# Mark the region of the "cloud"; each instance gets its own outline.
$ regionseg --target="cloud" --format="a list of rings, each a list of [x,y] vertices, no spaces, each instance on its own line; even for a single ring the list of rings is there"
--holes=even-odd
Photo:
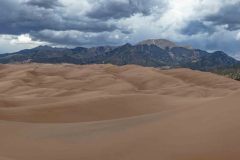
[[[134,44],[142,40],[152,38],[165,38],[183,44],[191,45],[195,48],[210,50],[222,50],[233,55],[240,53],[239,43],[240,17],[240,0],[217,0],[213,1],[205,0],[186,0],[179,2],[179,0],[85,0],[1,0],[0,11],[0,45],[5,47],[8,46],[10,50],[22,48],[18,46],[32,46],[36,45],[40,42],[52,45],[73,46],[117,45],[129,42]],[[8,39],[3,39],[2,35],[7,35]]]
[[[82,17],[75,17],[74,15],[66,14],[62,8],[58,8],[58,1],[43,1],[46,3],[37,3],[39,1],[30,1],[35,4],[36,5],[28,5],[29,0],[27,4],[22,1],[8,0],[2,0],[0,7],[0,16],[1,14],[0,23],[1,27],[0,28],[0,34],[11,34],[13,35],[24,34],[44,30],[46,29],[60,31],[70,30],[74,30],[90,32],[94,32],[113,31],[119,28],[113,24],[96,20],[89,19]],[[39,7],[40,5],[45,7]],[[12,10],[13,12],[8,12]]]
[[[55,45],[70,46],[79,46],[77,45],[90,47],[91,46],[99,46],[108,44],[109,45],[118,45],[123,43],[127,41],[128,37],[124,34],[118,31],[113,32],[109,33],[110,32],[94,33],[87,33],[79,31],[69,30],[71,31],[61,31],[47,30],[43,30],[43,31],[32,33],[32,36],[33,40],[38,41],[47,41]]]
[[[42,8],[46,8],[48,9],[50,8],[54,8],[62,6],[62,4],[57,0],[29,0],[25,3],[28,5],[35,6]]]
[[[113,44],[120,44],[121,42],[120,38],[118,40],[112,40],[111,37],[117,37],[116,33],[122,37],[126,37],[134,32],[131,26],[121,24],[121,19],[127,19],[139,14],[142,16],[151,16],[152,14],[160,13],[166,6],[166,0],[150,0],[148,1],[142,0],[83,0],[80,2],[76,0],[8,0],[1,0],[0,15],[2,15],[0,19],[0,34],[7,35],[21,35],[28,34],[31,38],[53,43],[61,43],[63,42],[70,45],[80,45],[88,43],[88,45],[101,44],[95,42],[98,40],[102,44],[106,43],[106,45]],[[53,37],[47,36],[46,32],[50,32]],[[73,7],[78,5],[78,8]],[[105,39],[110,37],[110,40]],[[10,10],[15,12],[9,12]],[[78,33],[75,35],[72,33]],[[52,34],[57,33],[59,34]]]
[[[240,29],[240,2],[237,2],[237,3],[226,5],[222,7],[221,8],[217,13],[209,15],[205,17],[205,20],[211,22],[215,25],[223,25],[227,27],[225,28],[231,31]]]
[[[205,33],[203,34],[199,34],[188,37],[186,37],[186,39],[181,42],[184,44],[191,44],[194,48],[198,48],[209,51],[217,51],[215,50],[224,51],[228,53],[228,54],[236,56],[236,54],[239,54],[240,48],[240,41],[236,39],[236,37],[237,31],[227,31],[223,28],[221,28],[217,31],[210,35]]]
[[[45,42],[33,41],[31,39],[29,36],[30,35],[22,35],[18,36],[10,35],[0,35],[0,42],[1,46],[0,49],[0,53],[9,53],[18,51],[24,49],[29,49],[40,45],[44,45],[46,44]]]
[[[134,15],[139,13],[140,14],[147,15],[151,14],[152,10],[156,9],[160,10],[165,7],[166,3],[164,0],[147,0],[149,1],[143,0],[96,0],[98,1],[94,1],[91,9],[86,15],[91,18],[107,20],[105,19],[117,19],[130,17]]]
[[[214,27],[210,25],[207,25],[200,21],[194,20],[196,21],[190,21],[187,25],[187,26],[182,29],[181,32],[186,35],[193,35],[201,33],[206,33],[211,34],[215,32],[216,31]]]

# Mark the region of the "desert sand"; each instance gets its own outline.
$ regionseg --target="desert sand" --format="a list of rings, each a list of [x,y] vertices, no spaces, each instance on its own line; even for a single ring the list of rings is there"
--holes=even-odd
[[[46,64],[18,64],[14,65],[0,65],[0,160],[147,160],[219,160],[240,159],[240,82],[235,81],[224,77],[209,73],[184,69],[163,70],[132,65],[125,66],[101,65],[86,65],[82,66],[65,64],[58,65]]]

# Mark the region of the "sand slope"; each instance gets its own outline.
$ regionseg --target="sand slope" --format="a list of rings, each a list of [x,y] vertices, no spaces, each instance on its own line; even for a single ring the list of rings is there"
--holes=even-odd
[[[84,66],[68,65],[48,65],[33,64],[29,65],[0,65],[0,74],[0,160],[43,160],[77,160],[81,159],[88,160],[143,160],[147,159],[166,160],[223,160],[240,158],[240,122],[240,98],[240,83],[227,78],[208,73],[193,71],[188,69],[162,70],[151,68],[146,68],[132,65],[120,67],[109,65],[88,65]]]

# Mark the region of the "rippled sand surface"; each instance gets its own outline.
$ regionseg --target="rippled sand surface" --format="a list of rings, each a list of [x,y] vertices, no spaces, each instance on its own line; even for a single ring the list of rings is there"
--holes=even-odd
[[[186,69],[163,70],[130,65],[121,67],[110,65],[91,65],[81,66],[64,64],[60,65],[44,64],[27,64],[25,65],[0,65],[0,160],[133,160],[219,160],[240,159],[240,82],[235,81],[218,75]]]

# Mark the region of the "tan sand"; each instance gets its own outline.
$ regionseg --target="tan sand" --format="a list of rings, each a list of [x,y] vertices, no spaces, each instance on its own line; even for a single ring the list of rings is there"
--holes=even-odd
[[[73,65],[28,64],[24,65],[0,65],[0,160],[105,160],[219,160],[240,159],[240,82],[212,74],[186,69],[162,70],[131,65],[120,67],[109,65],[91,65],[81,66]]]

